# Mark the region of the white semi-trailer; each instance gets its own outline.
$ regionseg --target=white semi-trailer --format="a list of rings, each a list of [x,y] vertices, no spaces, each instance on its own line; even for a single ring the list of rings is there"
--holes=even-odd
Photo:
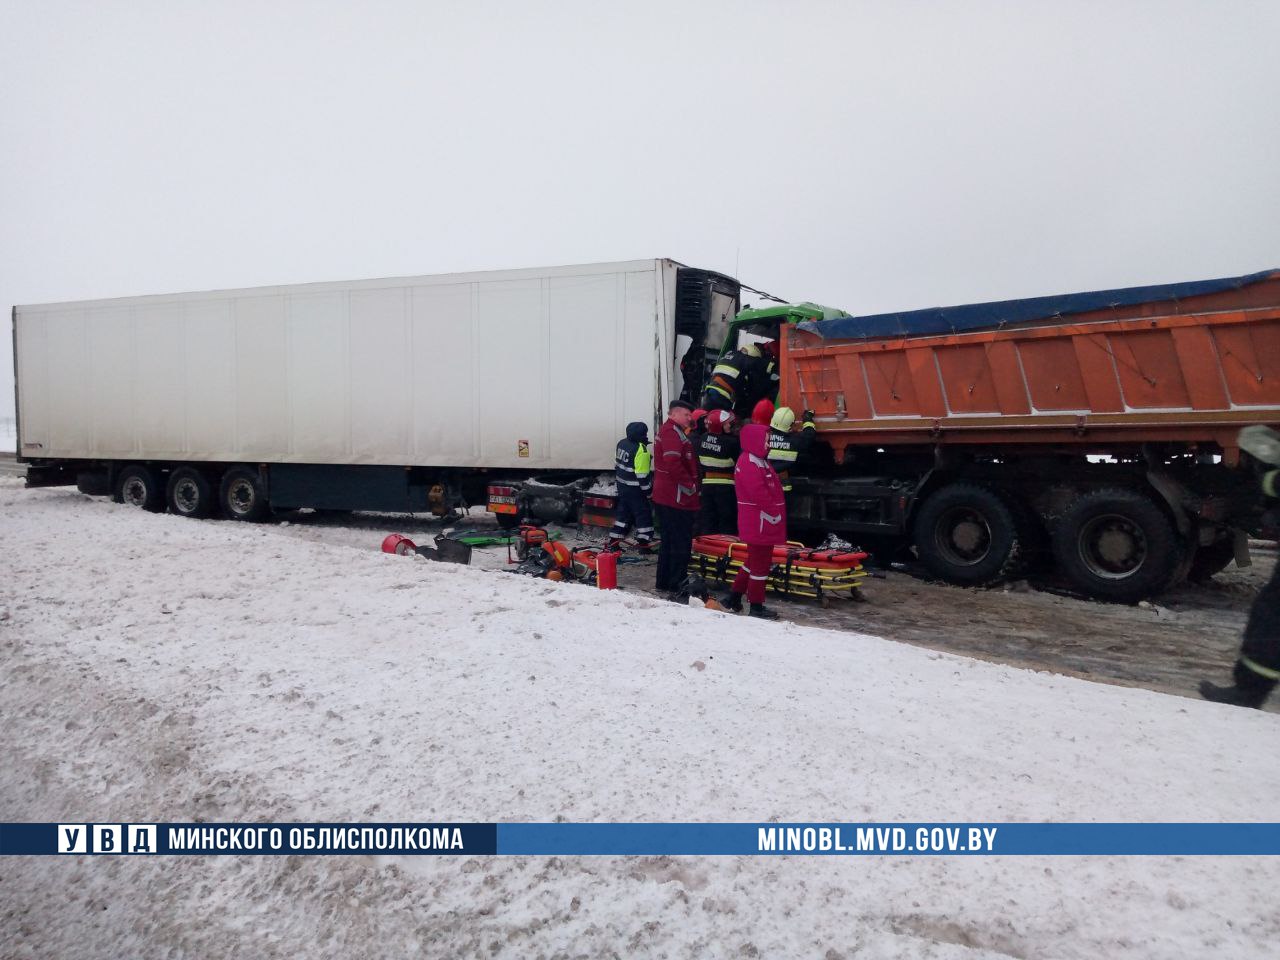
[[[576,266],[297,285],[14,307],[13,316],[19,459],[28,464],[28,486],[80,483],[146,509],[203,517],[218,508],[234,519],[263,520],[273,508],[366,509],[442,513],[460,504],[484,502],[487,484],[612,469],[614,444],[629,421],[661,422],[663,406],[675,397],[700,395],[706,354],[714,354],[740,305],[740,286],[729,277],[662,259]]]

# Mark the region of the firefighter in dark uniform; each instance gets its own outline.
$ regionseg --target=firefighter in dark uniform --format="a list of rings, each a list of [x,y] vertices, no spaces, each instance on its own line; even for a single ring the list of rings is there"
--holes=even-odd
[[[772,340],[764,343],[763,369],[761,386],[764,391],[762,396],[771,401],[776,401],[780,385],[779,340]]]
[[[706,417],[707,432],[697,442],[697,455],[701,473],[701,515],[700,532],[708,534],[729,534],[737,536],[737,503],[734,481],[734,470],[740,451],[739,439],[732,433],[736,420],[734,414],[725,410],[712,410]]]
[[[633,525],[640,552],[649,553],[654,531],[650,500],[653,484],[652,459],[649,446],[647,425],[641,422],[632,422],[626,427],[626,437],[618,442],[615,452],[615,477],[618,494],[615,518],[606,549],[618,549]]]
[[[1234,685],[1223,688],[1204,680],[1199,687],[1202,697],[1211,701],[1260,709],[1280,681],[1280,564],[1277,564],[1270,579],[1257,596],[1251,608],[1244,632],[1242,645],[1233,670]],[[1274,503],[1280,496],[1280,435],[1266,427],[1248,427],[1240,432],[1240,447],[1271,468],[1262,473],[1263,494]]]
[[[749,411],[759,397],[755,392],[760,390],[763,373],[763,365],[760,348],[754,344],[747,344],[724,355],[715,366],[703,398],[702,407],[708,411],[718,409],[734,412]]]
[[[784,494],[789,494],[793,487],[790,471],[803,463],[817,435],[813,412],[805,411],[804,418],[798,430],[793,430],[795,423],[795,413],[788,407],[779,407],[774,411],[767,437],[768,460],[778,474]]]

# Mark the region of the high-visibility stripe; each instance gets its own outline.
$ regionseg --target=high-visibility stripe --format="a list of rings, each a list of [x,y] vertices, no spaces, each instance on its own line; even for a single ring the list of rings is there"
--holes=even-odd
[[[699,463],[710,469],[726,469],[731,470],[734,466],[734,460],[730,458],[707,456],[699,456]]]
[[[1245,667],[1263,677],[1271,680],[1280,681],[1280,670],[1273,669],[1265,667],[1246,657],[1241,656],[1240,661]]]
[[[721,375],[736,379],[740,374],[739,370],[731,365],[727,364],[717,364],[712,371],[712,376]]]
[[[733,401],[734,397],[732,392],[714,383],[708,385],[708,392],[714,391],[720,394],[728,400]]]
[[[735,481],[731,478],[715,478],[707,477],[702,480],[704,486],[713,486],[718,485],[731,486],[735,486]]]
[[[798,451],[778,448],[769,449],[768,459],[775,460],[781,460],[791,462],[795,462],[798,458]]]

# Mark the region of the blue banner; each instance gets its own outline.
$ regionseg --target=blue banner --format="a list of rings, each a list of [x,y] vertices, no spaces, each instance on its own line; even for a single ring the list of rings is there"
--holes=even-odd
[[[586,856],[689,855],[730,856],[820,855],[825,856],[1015,856],[1038,855],[1162,856],[1179,855],[1280,856],[1280,823],[503,823],[292,823],[277,824],[121,823],[4,823],[0,825],[0,855],[277,855]]]

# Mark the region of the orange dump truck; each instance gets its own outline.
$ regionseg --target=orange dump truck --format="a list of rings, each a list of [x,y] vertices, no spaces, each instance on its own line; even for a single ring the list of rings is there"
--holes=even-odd
[[[1250,459],[1237,448],[1237,432],[1246,424],[1280,424],[1280,270],[1251,276],[870,316],[806,320],[791,307],[744,312],[733,325],[759,337],[782,337],[780,404],[813,412],[821,439],[789,506],[793,524],[843,532],[867,544],[914,543],[919,557],[936,575],[960,584],[984,584],[1017,574],[1031,563],[1053,563],[1078,589],[1097,598],[1130,602],[1163,590],[1183,577],[1204,578],[1248,557],[1247,536],[1261,531],[1262,505]]]

